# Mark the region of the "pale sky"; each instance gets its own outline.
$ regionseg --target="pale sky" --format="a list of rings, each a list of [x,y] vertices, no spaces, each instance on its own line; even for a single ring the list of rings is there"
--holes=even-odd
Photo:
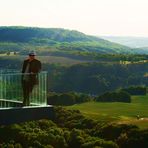
[[[0,0],[0,26],[31,26],[51,28],[62,28],[74,30],[77,30],[84,33],[92,35],[96,35],[100,36],[103,35],[126,36],[148,36],[148,0]]]

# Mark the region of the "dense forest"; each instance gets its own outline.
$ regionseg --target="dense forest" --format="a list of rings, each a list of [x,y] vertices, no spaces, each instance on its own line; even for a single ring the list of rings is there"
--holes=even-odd
[[[114,90],[118,88],[123,88],[128,87],[132,85],[143,85],[147,86],[148,84],[148,80],[146,75],[148,67],[148,63],[138,64],[130,64],[126,65],[122,64],[118,64],[106,63],[107,64],[101,63],[86,63],[84,64],[79,64],[68,67],[57,67],[57,69],[55,69],[49,68],[49,84],[50,82],[49,90],[52,91],[62,92],[71,91],[81,92],[94,95],[104,93],[104,92]]]
[[[55,64],[43,63],[43,70],[47,70],[48,72],[48,78],[49,92],[67,92],[72,91],[90,94],[93,95],[101,94],[107,91],[113,91],[119,88],[125,88],[131,86],[148,86],[148,82],[147,75],[148,64],[146,63],[134,63],[126,64],[103,62],[104,63],[95,62],[92,62],[88,63],[84,63],[76,64],[68,66],[67,65]],[[19,59],[9,59],[1,58],[0,63],[0,67],[4,67],[8,69],[17,69],[21,71],[22,61]]]

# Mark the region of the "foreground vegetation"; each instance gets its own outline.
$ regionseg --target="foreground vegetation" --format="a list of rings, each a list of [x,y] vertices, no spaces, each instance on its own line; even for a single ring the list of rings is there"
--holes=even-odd
[[[101,122],[88,118],[84,117],[78,110],[67,110],[61,107],[55,107],[55,117],[53,121],[47,120],[33,121],[19,124],[15,124],[7,126],[0,126],[0,147],[3,148],[42,148],[92,148],[96,147],[107,148],[137,148],[141,147],[143,148],[147,148],[148,144],[147,138],[148,130],[141,130],[136,126],[132,125],[118,124],[110,124]]]

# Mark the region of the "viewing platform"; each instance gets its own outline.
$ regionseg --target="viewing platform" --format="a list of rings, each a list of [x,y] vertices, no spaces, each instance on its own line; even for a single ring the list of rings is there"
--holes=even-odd
[[[22,80],[22,76],[26,75],[25,76],[29,77],[32,75],[30,74],[23,74],[18,71],[14,70],[0,70],[0,124],[9,124],[22,122],[34,120],[45,119],[53,119],[54,114],[53,107],[52,105],[47,105],[47,73],[48,72],[44,71],[36,75],[38,82],[38,84],[34,86],[32,91],[29,96],[29,106],[24,106],[23,103],[23,95]]]

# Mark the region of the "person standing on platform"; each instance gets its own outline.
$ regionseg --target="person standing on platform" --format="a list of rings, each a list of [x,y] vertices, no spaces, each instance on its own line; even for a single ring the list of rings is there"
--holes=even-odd
[[[29,52],[29,56],[27,60],[24,60],[22,70],[22,80],[23,96],[23,106],[29,106],[30,102],[29,97],[32,92],[34,86],[38,84],[38,74],[41,70],[41,62],[35,58],[36,54],[34,51],[33,52]]]

